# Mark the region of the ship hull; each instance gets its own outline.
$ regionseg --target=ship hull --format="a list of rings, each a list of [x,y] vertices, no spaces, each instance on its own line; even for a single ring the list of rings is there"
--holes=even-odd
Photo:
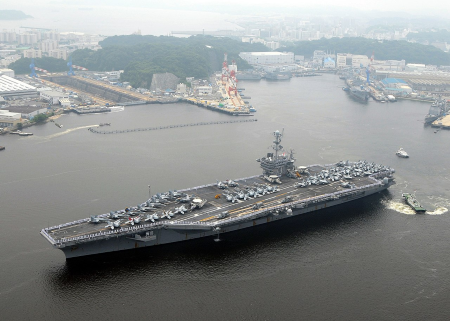
[[[128,235],[116,236],[112,236],[108,239],[99,240],[86,243],[75,244],[60,248],[64,253],[67,259],[103,253],[113,252],[154,246],[184,241],[219,235],[217,231],[209,230],[196,230],[170,229],[164,227],[159,229],[151,231],[149,235],[143,238],[136,239]],[[282,213],[275,215],[269,215],[230,225],[223,227],[220,231],[220,235],[239,230],[249,228],[300,215],[318,211],[327,208],[359,199],[382,191],[388,188],[390,184],[376,186],[361,192],[358,194],[344,197],[334,200],[315,203],[303,208],[292,208],[292,214]]]

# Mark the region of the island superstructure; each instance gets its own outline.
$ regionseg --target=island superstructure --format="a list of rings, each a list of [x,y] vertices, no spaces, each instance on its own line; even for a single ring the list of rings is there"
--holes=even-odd
[[[201,238],[218,239],[222,234],[273,222],[359,199],[386,189],[394,183],[393,168],[364,161],[351,162],[347,161],[324,165],[295,166],[294,151],[286,153],[280,142],[284,132],[274,131],[273,151],[258,160],[263,174],[232,180],[227,180],[177,191],[156,194],[137,206],[90,217],[52,227],[42,229],[41,234],[56,248],[62,250],[67,258],[71,258],[102,253],[153,246]]]

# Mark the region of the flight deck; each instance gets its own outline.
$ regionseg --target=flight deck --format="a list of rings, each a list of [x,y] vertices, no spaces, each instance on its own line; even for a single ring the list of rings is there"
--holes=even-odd
[[[296,168],[293,150],[288,153],[282,152],[281,139],[283,134],[276,130],[272,148],[276,152],[257,159],[264,174],[233,180],[226,180],[187,189],[156,194],[137,206],[130,207],[51,227],[42,229],[41,233],[53,246],[62,250],[68,258],[164,244],[215,235],[217,240],[220,234],[251,227],[333,206],[364,197],[381,191],[395,183],[392,175],[395,171],[389,167],[361,160],[356,162],[342,161],[334,164],[302,166]]]

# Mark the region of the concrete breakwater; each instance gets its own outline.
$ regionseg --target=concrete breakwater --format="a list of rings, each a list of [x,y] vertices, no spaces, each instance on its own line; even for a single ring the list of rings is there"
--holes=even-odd
[[[96,128],[91,127],[87,129],[93,133],[100,134],[119,134],[135,132],[155,130],[158,130],[174,128],[188,127],[197,126],[210,125],[214,125],[234,123],[253,122],[257,121],[257,119],[246,119],[244,120],[237,120],[219,121],[207,122],[203,122],[184,124],[172,125],[162,126],[158,126],[143,128],[128,129],[120,130],[101,131],[96,129]]]

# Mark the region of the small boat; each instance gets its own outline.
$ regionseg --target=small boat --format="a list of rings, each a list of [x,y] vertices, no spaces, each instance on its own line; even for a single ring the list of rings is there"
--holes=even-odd
[[[407,193],[403,193],[402,196],[407,204],[418,213],[422,213],[426,212],[426,209],[422,207],[412,194]]]
[[[3,150],[5,150],[5,147],[4,146],[0,146],[0,151]]]
[[[19,136],[29,136],[33,135],[33,133],[21,132],[20,131]]]
[[[110,123],[100,123],[99,126],[109,126],[112,124]]]
[[[396,153],[396,155],[402,158],[409,158],[409,156],[406,151],[403,150],[403,148],[400,148]]]
[[[56,123],[55,124],[56,126],[60,128],[64,127],[63,126],[63,125]]]

